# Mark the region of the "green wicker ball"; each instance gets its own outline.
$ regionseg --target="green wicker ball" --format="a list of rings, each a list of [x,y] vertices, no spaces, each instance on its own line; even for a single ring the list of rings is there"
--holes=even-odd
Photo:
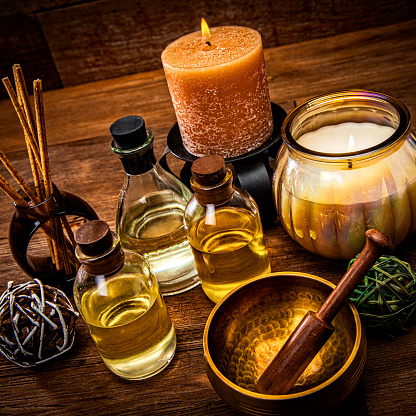
[[[377,261],[365,277],[362,283],[355,290],[349,299],[355,304],[364,325],[371,332],[375,332],[392,337],[410,332],[410,324],[416,319],[416,276],[410,267],[409,264],[400,260],[394,256],[382,256]],[[352,259],[348,267],[356,260]]]

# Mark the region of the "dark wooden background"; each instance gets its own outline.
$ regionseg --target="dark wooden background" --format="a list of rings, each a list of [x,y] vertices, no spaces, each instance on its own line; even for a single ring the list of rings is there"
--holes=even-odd
[[[201,0],[197,1],[177,0],[0,0],[0,76],[10,76],[13,63],[21,63],[28,81],[39,78],[43,80],[45,90],[71,86],[161,68],[160,54],[167,45],[180,36],[192,31],[199,30],[201,17],[205,17],[210,26],[237,25],[253,27],[261,33],[265,48],[295,43],[410,20],[416,18],[416,0]],[[0,91],[0,98],[6,98],[6,91],[3,87]]]

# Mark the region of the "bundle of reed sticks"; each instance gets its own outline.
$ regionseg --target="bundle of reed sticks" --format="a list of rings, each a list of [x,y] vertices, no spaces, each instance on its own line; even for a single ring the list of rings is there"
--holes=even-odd
[[[23,191],[25,196],[21,196],[4,177],[0,174],[0,187],[13,201],[17,206],[27,207],[39,204],[49,198],[54,191],[51,176],[47,144],[43,100],[42,82],[39,78],[33,82],[34,112],[31,105],[22,69],[19,64],[14,64],[13,70],[16,92],[7,76],[2,79],[23,129],[33,178],[34,190],[32,190],[7,157],[5,153],[0,149],[0,160]],[[53,218],[41,226],[46,235],[51,257],[57,271],[63,271],[67,274],[71,274],[78,264],[74,254],[76,244],[73,233],[66,217],[62,216]]]

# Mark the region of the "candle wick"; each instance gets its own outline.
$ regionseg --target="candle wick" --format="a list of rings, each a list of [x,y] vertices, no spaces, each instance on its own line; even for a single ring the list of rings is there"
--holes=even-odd
[[[349,159],[348,164],[348,169],[352,169],[352,163]]]
[[[216,46],[212,44],[209,40],[205,40],[204,38],[205,44],[202,48],[202,50],[206,52],[209,51],[210,51],[216,48]]]

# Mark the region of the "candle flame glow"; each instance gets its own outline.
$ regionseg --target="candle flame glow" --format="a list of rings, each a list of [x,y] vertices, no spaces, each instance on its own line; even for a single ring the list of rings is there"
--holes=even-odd
[[[209,27],[207,23],[203,17],[201,20],[201,28],[202,36],[205,38],[210,36],[210,32]]]
[[[349,152],[353,152],[355,149],[355,143],[353,135],[351,134],[349,138],[348,146],[348,150]]]

